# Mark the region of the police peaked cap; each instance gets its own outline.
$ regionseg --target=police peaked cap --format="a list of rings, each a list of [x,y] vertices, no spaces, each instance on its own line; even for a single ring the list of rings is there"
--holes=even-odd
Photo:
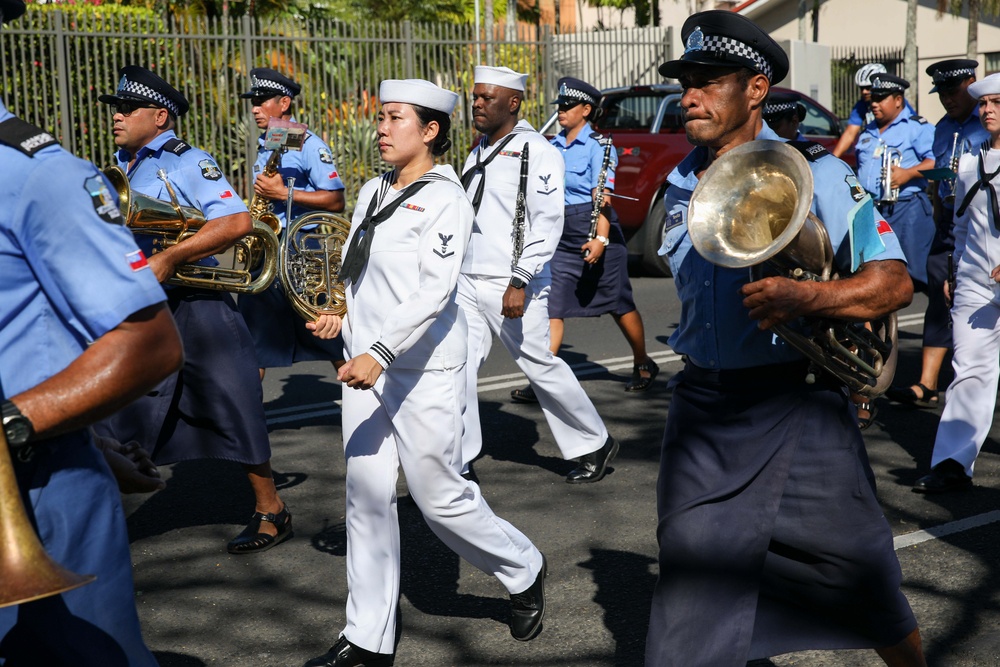
[[[771,37],[752,21],[740,14],[725,10],[710,10],[691,15],[684,23],[681,34],[686,49],[680,58],[661,64],[658,70],[662,76],[676,78],[681,74],[686,64],[696,64],[729,67],[746,67],[767,77],[772,84],[785,78],[789,69],[789,61],[786,53]]]
[[[151,103],[168,110],[176,116],[181,116],[189,110],[189,103],[183,95],[160,77],[149,70],[137,65],[123,66],[119,71],[120,79],[116,93],[101,95],[99,101],[106,104],[116,104],[122,102],[138,102]]]
[[[273,69],[267,68],[255,68],[250,71],[251,81],[251,89],[247,92],[240,95],[241,98],[285,96],[294,97],[301,91],[301,86],[290,78]]]
[[[884,96],[894,94],[903,94],[904,90],[910,87],[910,83],[901,77],[887,73],[878,73],[871,76],[872,87],[871,92],[873,96]]]
[[[978,61],[970,59],[950,59],[931,64],[926,70],[927,74],[931,76],[934,86],[930,91],[932,93],[939,92],[940,89],[950,89],[965,80],[976,76],[976,69],[979,65]]]
[[[25,12],[26,8],[25,2],[22,0],[0,0],[0,13],[2,13],[2,21],[5,23],[20,17]]]
[[[769,94],[764,106],[762,114],[765,120],[769,122],[780,118],[792,112],[794,112],[800,122],[805,118],[806,110],[803,104],[801,104],[801,96],[793,92],[775,92]]]
[[[574,105],[582,103],[589,104],[596,107],[601,97],[600,91],[595,87],[579,79],[571,77],[564,77],[558,80],[559,91],[558,96],[552,103],[559,105]]]

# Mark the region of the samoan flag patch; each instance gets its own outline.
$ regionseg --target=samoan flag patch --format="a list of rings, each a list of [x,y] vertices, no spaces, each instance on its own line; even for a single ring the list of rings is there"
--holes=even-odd
[[[145,256],[141,250],[136,250],[125,255],[126,259],[132,271],[136,272],[143,269],[148,268],[148,263]]]
[[[884,219],[877,220],[876,229],[880,236],[893,231],[890,224]]]
[[[228,199],[233,197],[233,194],[231,190],[226,190],[219,193],[219,195],[220,199]]]
[[[419,212],[424,212],[425,208],[417,206],[417,205],[404,202],[399,207]]]

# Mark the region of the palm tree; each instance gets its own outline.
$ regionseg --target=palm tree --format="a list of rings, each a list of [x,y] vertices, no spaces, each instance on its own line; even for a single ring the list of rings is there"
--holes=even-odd
[[[978,26],[981,15],[1000,16],[1000,0],[968,0],[968,21],[967,58],[976,59],[978,55]],[[938,0],[937,8],[939,16],[947,12],[960,17],[963,7],[963,0]]]

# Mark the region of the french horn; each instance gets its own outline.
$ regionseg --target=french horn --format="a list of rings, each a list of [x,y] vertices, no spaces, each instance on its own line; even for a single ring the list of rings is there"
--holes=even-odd
[[[344,247],[350,228],[350,222],[345,218],[328,212],[316,211],[300,216],[287,226],[282,236],[279,263],[279,276],[288,302],[297,313],[307,321],[314,321],[322,314],[344,315],[346,311],[346,297],[343,283],[339,276]]]
[[[257,294],[267,289],[276,276],[279,246],[275,232],[264,222],[254,219],[251,233],[241,238],[232,249],[232,266],[206,266],[195,264],[178,265],[175,275],[167,280],[169,284],[243,294]],[[171,201],[159,200],[134,191],[130,186],[127,176],[121,168],[112,166],[103,171],[119,194],[126,225],[134,234],[152,237],[154,254],[185,240],[197,232],[206,222],[202,212],[192,207],[181,206],[178,202],[172,186],[164,174],[160,175],[171,197]]]
[[[806,160],[797,150],[780,141],[760,140],[749,142],[723,154],[706,170],[692,196],[688,211],[688,233],[697,252],[709,262],[725,268],[749,268],[751,282],[771,274],[798,280],[828,281],[838,279],[833,266],[834,252],[826,228],[810,209],[813,193],[813,176]],[[883,394],[891,384],[897,360],[897,320],[894,312],[868,322],[851,322],[829,318],[805,317],[793,323],[777,325],[771,329],[811,361],[810,375],[805,380],[814,382],[817,368],[834,376],[853,391],[870,399]]]

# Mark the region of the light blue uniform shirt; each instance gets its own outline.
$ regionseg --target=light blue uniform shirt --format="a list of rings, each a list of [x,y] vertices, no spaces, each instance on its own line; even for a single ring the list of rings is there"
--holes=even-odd
[[[989,134],[980,121],[978,106],[975,106],[971,115],[962,122],[954,120],[947,115],[943,116],[935,126],[933,146],[933,152],[935,156],[935,167],[949,167],[954,143],[954,133],[959,132],[959,143],[964,138],[970,142],[966,152],[977,152],[980,145],[989,138]],[[952,181],[942,180],[939,185],[938,192],[943,205],[950,210],[955,207],[944,203],[944,198],[953,194],[954,188]]]
[[[165,295],[124,223],[113,188],[92,164],[76,158],[57,145],[46,147],[32,157],[0,144],[0,197],[5,213],[0,219],[0,375],[3,395],[12,396],[29,389],[65,369],[92,343],[137,311],[165,300]],[[0,101],[0,122],[12,116]]]
[[[290,176],[295,179],[293,186],[295,190],[314,191],[336,191],[345,189],[335,164],[331,150],[319,137],[308,132],[301,151],[287,151],[282,156],[279,172],[284,183]],[[258,154],[253,169],[255,177],[261,173],[273,152],[264,148],[265,133],[258,138]],[[273,210],[284,228],[286,221],[286,201],[273,201]],[[293,220],[314,210],[293,203],[292,212]]]
[[[749,270],[718,267],[704,259],[694,249],[687,231],[688,204],[698,181],[696,174],[706,160],[707,148],[697,147],[668,175],[666,196],[667,228],[661,254],[665,255],[671,268],[682,306],[679,325],[667,342],[675,351],[701,367],[709,369],[733,369],[790,362],[802,359],[802,355],[772,332],[758,330],[756,320],[751,320],[739,289],[749,282]],[[808,163],[813,173],[815,186],[811,209],[827,227],[835,253],[835,271],[847,276],[851,265],[851,226],[855,239],[861,234],[872,240],[876,235],[886,249],[876,256],[871,252],[866,260],[903,259],[903,254],[891,229],[861,190],[851,169],[842,161],[828,154]],[[781,140],[765,123],[757,139]],[[873,214],[866,220],[865,212]]]
[[[590,124],[586,122],[575,139],[567,145],[565,129],[549,141],[560,150],[566,164],[565,179],[565,205],[588,204],[593,203],[593,190],[596,186],[602,165],[605,146],[596,138]],[[613,147],[604,189],[615,191],[615,169],[619,160]]]
[[[203,150],[192,147],[179,140],[171,129],[159,135],[137,151],[135,163],[128,169],[129,155],[123,148],[116,153],[117,165],[127,172],[131,189],[146,196],[169,202],[170,198],[164,182],[156,175],[160,169],[164,169],[181,205],[195,208],[201,212],[207,221],[247,211],[247,207],[219,168],[213,157]],[[136,240],[147,255],[152,253],[152,240],[149,235],[137,234]],[[211,256],[196,263],[208,266],[218,264]]]
[[[880,141],[900,152],[901,156],[900,167],[910,168],[929,158],[934,158],[934,127],[921,117],[907,115],[905,109],[881,132],[874,121],[863,128],[856,147],[858,177],[864,189],[876,198],[881,198],[881,181],[882,149]],[[927,190],[927,179],[921,177],[912,179],[899,189],[899,200],[907,200]]]

